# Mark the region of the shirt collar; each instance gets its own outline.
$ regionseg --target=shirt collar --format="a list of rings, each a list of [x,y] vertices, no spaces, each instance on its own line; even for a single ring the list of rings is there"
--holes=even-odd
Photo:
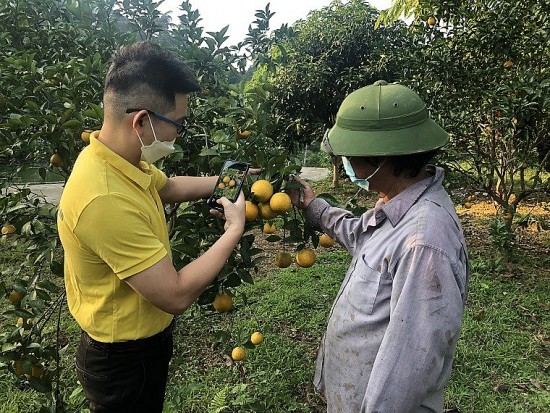
[[[146,189],[150,186],[152,179],[152,174],[153,172],[150,167],[146,162],[140,161],[138,168],[119,155],[94,137],[90,136],[90,143],[89,147],[93,154],[104,160],[114,168],[121,172],[123,174],[129,179],[144,189]]]
[[[426,169],[432,175],[410,186],[393,198],[387,203],[376,204],[376,209],[380,208],[388,219],[394,228],[408,211],[428,189],[430,187],[443,181],[444,173],[442,168],[431,165],[427,165]]]

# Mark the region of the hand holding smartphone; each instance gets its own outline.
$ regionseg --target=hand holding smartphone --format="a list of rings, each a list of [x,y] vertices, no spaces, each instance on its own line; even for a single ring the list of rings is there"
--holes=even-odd
[[[217,203],[217,200],[222,197],[225,197],[233,203],[237,200],[249,168],[248,163],[236,161],[227,160],[224,164],[218,178],[212,194],[207,202],[208,206],[223,213],[223,206]]]

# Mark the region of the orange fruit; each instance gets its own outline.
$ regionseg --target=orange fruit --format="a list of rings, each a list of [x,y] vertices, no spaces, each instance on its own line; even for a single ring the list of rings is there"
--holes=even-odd
[[[6,235],[13,234],[16,230],[15,226],[14,226],[10,224],[2,226],[1,230],[1,234],[4,235]]]
[[[257,205],[250,201],[246,201],[245,204],[245,220],[248,222],[254,221],[258,216],[259,214],[259,210]]]
[[[82,141],[86,143],[87,145],[90,141],[90,135],[93,131],[94,130],[86,129],[81,133],[81,137]]]
[[[8,298],[10,302],[14,304],[18,303],[22,300],[23,296],[21,293],[15,290],[12,290]]]
[[[277,213],[285,213],[291,209],[292,203],[289,195],[283,192],[279,192],[272,195],[269,201],[270,208]]]
[[[436,18],[434,16],[430,16],[427,21],[428,25],[430,26],[434,26],[437,22]]]
[[[270,199],[273,194],[273,186],[269,181],[261,179],[263,180],[258,180],[253,183],[250,190],[254,198],[259,202],[265,203]]]
[[[282,268],[286,268],[290,266],[292,262],[292,257],[290,253],[284,251],[280,251],[279,253],[278,251],[275,257],[275,263],[277,267]]]
[[[275,218],[278,214],[272,210],[269,204],[270,203],[260,203],[259,206],[259,211],[260,215],[263,219],[267,219],[267,220]]]
[[[250,340],[253,345],[258,345],[262,343],[264,338],[263,337],[262,333],[258,332],[254,332],[251,336],[251,338]]]
[[[298,266],[305,268],[311,267],[316,261],[316,257],[315,253],[312,249],[308,248],[307,248],[300,251],[296,254],[295,260]]]
[[[60,155],[56,153],[55,153],[51,156],[50,160],[50,164],[55,167],[63,167],[64,163]]]
[[[335,241],[330,236],[326,234],[322,234],[319,238],[319,243],[321,246],[326,248],[331,247],[335,244]]]
[[[266,234],[271,234],[275,233],[277,228],[275,224],[271,224],[267,222],[265,222],[263,228],[263,232]]]
[[[244,360],[246,356],[246,352],[244,348],[245,347],[237,346],[239,347],[235,347],[232,351],[231,356],[234,361],[240,361]]]
[[[224,293],[218,293],[213,301],[213,305],[216,311],[221,312],[225,312],[230,311],[233,307],[233,301],[232,297]]]
[[[243,138],[247,138],[251,135],[251,131],[247,130],[242,131],[244,130],[239,129],[238,133],[239,137]]]

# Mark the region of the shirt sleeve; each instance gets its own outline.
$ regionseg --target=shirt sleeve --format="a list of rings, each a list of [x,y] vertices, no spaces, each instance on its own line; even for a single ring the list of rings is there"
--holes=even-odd
[[[150,167],[153,173],[152,176],[153,184],[157,191],[157,192],[161,190],[164,186],[166,183],[168,178],[165,173],[153,165],[151,163]]]
[[[351,212],[340,208],[330,206],[328,202],[321,198],[315,198],[306,209],[305,216],[308,222],[315,228],[326,233],[341,244],[353,255],[357,247],[362,245],[367,232],[368,222],[373,213],[372,209],[359,217],[355,217]]]
[[[399,261],[394,272],[394,289],[391,300],[391,312],[390,321],[374,364],[364,399],[362,412],[411,412],[418,408],[429,393],[441,389],[451,364],[461,324],[463,311],[463,300],[459,285],[452,270],[451,262],[444,253],[432,247],[422,246],[413,246]]]
[[[157,263],[168,254],[161,240],[156,236],[150,220],[141,212],[137,202],[119,194],[110,194],[95,198],[82,213],[74,230],[75,234],[83,246],[90,249],[104,261],[119,278],[123,279],[142,271]]]

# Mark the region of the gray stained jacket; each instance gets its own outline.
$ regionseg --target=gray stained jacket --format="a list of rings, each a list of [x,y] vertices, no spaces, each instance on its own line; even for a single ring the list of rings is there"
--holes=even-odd
[[[329,413],[370,413],[443,412],[443,390],[450,377],[453,358],[461,324],[469,274],[467,251],[461,226],[453,204],[442,185],[444,173],[441,168],[428,166],[432,176],[414,184],[385,204],[380,199],[375,207],[357,218],[344,209],[332,207],[323,199],[315,198],[306,211],[306,217],[311,224],[333,237],[351,253],[352,260],[330,312],[318,356],[314,384],[326,397]]]

